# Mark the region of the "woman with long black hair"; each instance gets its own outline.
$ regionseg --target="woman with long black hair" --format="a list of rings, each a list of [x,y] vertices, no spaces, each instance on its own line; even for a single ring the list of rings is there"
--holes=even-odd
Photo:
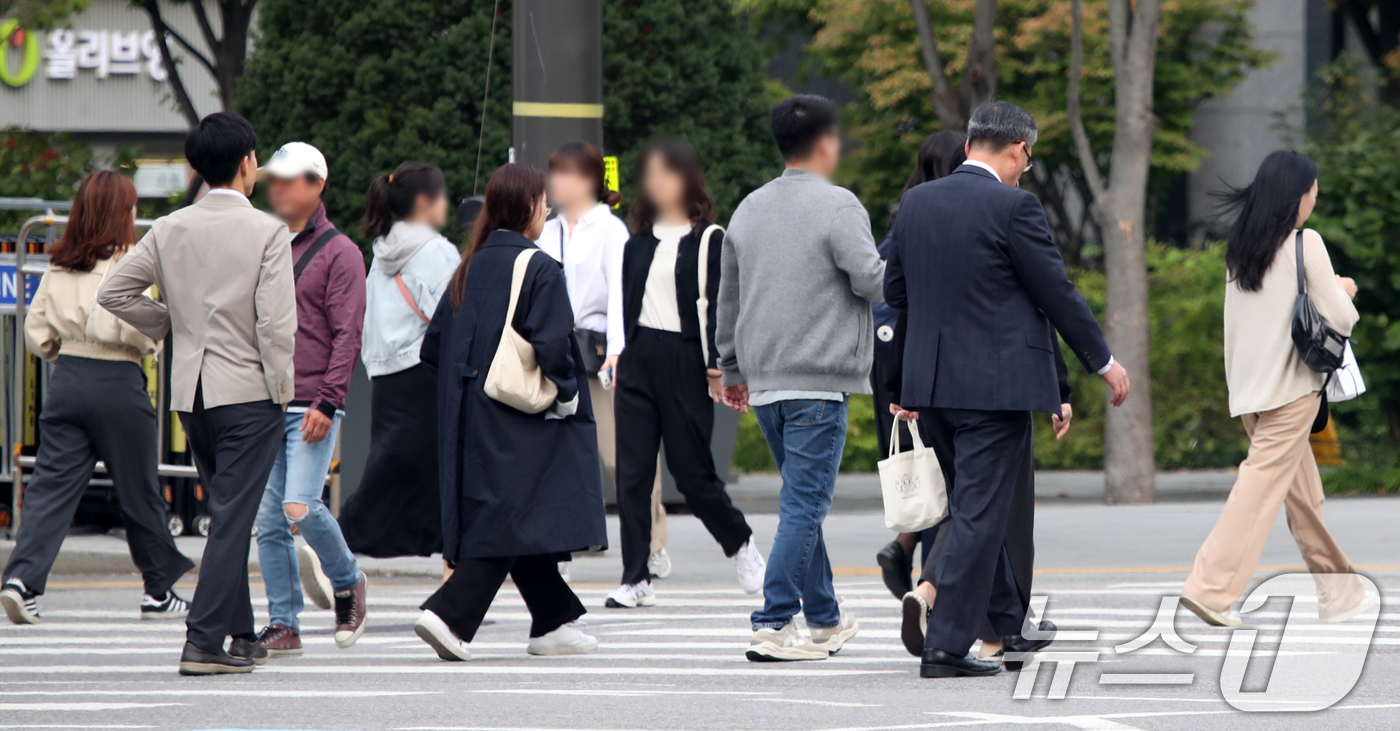
[[[469,645],[507,574],[512,577],[532,616],[528,653],[539,655],[577,654],[593,650],[598,643],[575,624],[586,610],[558,572],[556,554],[607,544],[594,421],[585,372],[573,333],[574,317],[561,267],[534,244],[547,216],[544,173],[524,164],[507,164],[496,171],[487,184],[484,205],[460,263],[430,323],[421,351],[422,361],[438,369],[439,462],[444,558],[455,570],[442,587],[426,601],[414,631],[445,660],[469,660]],[[541,413],[527,413],[492,398],[485,389],[495,356],[507,326],[529,344],[541,373],[557,388],[557,399]]]
[[[1241,417],[1251,445],[1218,522],[1199,550],[1181,596],[1180,603],[1210,625],[1236,627],[1242,623],[1230,606],[1240,599],[1251,578],[1281,506],[1285,506],[1289,527],[1305,562],[1317,581],[1320,619],[1325,622],[1341,622],[1374,608],[1379,598],[1366,589],[1322,520],[1323,487],[1309,441],[1310,430],[1321,409],[1324,377],[1302,361],[1291,337],[1294,304],[1301,284],[1327,326],[1347,336],[1360,317],[1351,301],[1357,290],[1353,280],[1335,275],[1324,241],[1316,231],[1302,228],[1317,203],[1318,166],[1301,153],[1279,150],[1266,157],[1250,185],[1221,195],[1227,207],[1239,210],[1227,240],[1226,261],[1228,272],[1224,310],[1225,366],[1231,415]]]
[[[372,240],[374,259],[366,278],[366,302],[361,357],[372,384],[370,449],[360,486],[343,505],[340,521],[347,545],[354,553],[377,557],[428,556],[442,551],[441,520],[439,498],[436,405],[436,372],[419,358],[429,319],[436,308],[461,257],[455,246],[439,232],[447,223],[448,200],[443,171],[426,162],[411,161],[400,164],[392,173],[378,175],[370,186],[362,229]]]
[[[622,584],[605,599],[608,607],[650,606],[656,602],[647,566],[652,542],[652,495],[657,473],[656,451],[664,445],[667,465],[688,505],[735,564],[739,585],[748,594],[761,589],[766,562],[751,541],[752,532],[741,511],[735,508],[716,469],[711,450],[715,403],[720,400],[721,389],[715,338],[723,229],[712,222],[714,206],[697,152],[682,139],[665,139],[649,145],[638,158],[638,176],[641,192],[631,211],[631,228],[636,232],[626,244],[623,265],[623,315],[626,343],[617,367],[627,376],[617,382],[615,394],[618,504],[623,558]]]
[[[39,420],[40,440],[33,477],[26,492],[23,520],[0,587],[0,604],[15,624],[40,623],[36,597],[44,593],[47,578],[98,460],[103,461],[115,487],[131,556],[143,577],[145,592],[140,608],[142,619],[174,619],[186,617],[189,604],[173,592],[174,583],[195,565],[179,551],[165,526],[165,508],[157,475],[158,449],[157,421],[140,361],[155,351],[157,343],[94,304],[95,293],[108,271],[136,241],[134,225],[138,192],[129,176],[100,170],[80,183],[63,237],[54,249],[24,322],[27,349],[54,365]]]

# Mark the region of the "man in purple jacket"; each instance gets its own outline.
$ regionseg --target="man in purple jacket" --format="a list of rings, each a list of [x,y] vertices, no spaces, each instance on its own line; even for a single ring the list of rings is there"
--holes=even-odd
[[[296,393],[285,414],[285,439],[262,500],[256,522],[260,564],[269,606],[270,623],[258,636],[269,657],[302,655],[298,618],[304,603],[297,575],[312,601],[322,608],[335,607],[335,642],[341,649],[351,647],[364,631],[366,580],[321,496],[332,459],[353,368],[358,357],[365,306],[365,267],[361,250],[329,221],[321,198],[329,172],[323,154],[309,143],[291,142],[280,148],[258,172],[267,182],[269,204],[290,229],[298,324],[294,357]],[[291,530],[294,525],[307,544],[297,548]]]

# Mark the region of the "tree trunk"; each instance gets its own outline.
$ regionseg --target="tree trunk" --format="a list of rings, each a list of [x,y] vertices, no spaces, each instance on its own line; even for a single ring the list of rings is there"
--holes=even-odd
[[[157,0],[143,0],[142,5],[150,19],[167,77],[167,82],[170,86],[173,99],[178,110],[190,127],[197,125],[200,118],[184,85],[180,71],[172,56],[167,35],[169,31],[165,23]]]

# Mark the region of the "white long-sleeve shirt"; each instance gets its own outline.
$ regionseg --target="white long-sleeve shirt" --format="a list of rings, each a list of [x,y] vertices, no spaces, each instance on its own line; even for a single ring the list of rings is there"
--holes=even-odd
[[[623,350],[625,343],[622,306],[623,301],[622,282],[623,251],[630,234],[623,221],[611,213],[607,205],[600,203],[580,218],[571,233],[562,214],[547,221],[537,245],[548,254],[563,263],[567,289],[575,316],[575,328],[607,333],[607,356],[617,355]]]

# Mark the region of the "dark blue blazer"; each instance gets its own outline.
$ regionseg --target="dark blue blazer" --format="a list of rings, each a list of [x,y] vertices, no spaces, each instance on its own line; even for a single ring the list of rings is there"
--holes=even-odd
[[[1060,400],[1053,341],[1056,329],[1086,368],[1094,373],[1106,366],[1111,355],[1098,322],[1065,272],[1065,266],[1051,235],[1042,205],[1032,193],[1001,183],[987,170],[964,164],[951,175],[916,186],[905,194],[894,229],[885,282],[886,303],[908,315],[900,405],[910,408],[935,408],[1059,412]]]

